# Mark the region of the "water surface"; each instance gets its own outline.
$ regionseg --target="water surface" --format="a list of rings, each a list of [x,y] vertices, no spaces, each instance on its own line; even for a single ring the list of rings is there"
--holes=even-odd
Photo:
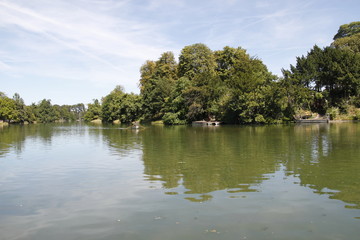
[[[257,239],[357,239],[360,233],[360,123],[342,123],[338,124],[323,124],[266,126],[174,127],[149,126],[139,131],[118,128],[120,126],[69,124],[11,126],[0,129],[0,239],[78,239],[112,239]]]

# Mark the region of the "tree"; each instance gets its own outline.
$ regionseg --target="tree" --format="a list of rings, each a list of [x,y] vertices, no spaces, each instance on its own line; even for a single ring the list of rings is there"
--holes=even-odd
[[[58,119],[58,117],[54,108],[51,103],[51,100],[43,99],[43,100],[39,102],[39,103],[36,107],[36,116],[39,121],[43,123],[46,123],[53,122]]]
[[[15,107],[14,112],[15,110],[15,115],[13,121],[16,122],[25,122],[27,119],[28,118],[27,115],[24,101],[23,100],[18,93],[15,93],[13,97],[13,100],[15,104]]]
[[[141,105],[139,96],[132,93],[130,94],[124,93],[124,89],[120,86],[116,86],[116,88],[109,94],[102,99],[102,103],[101,110],[103,120],[108,122],[112,122],[115,120],[119,120],[124,123],[131,122],[137,120],[140,116],[140,111]]]
[[[157,78],[165,78],[169,80],[169,81],[178,79],[177,78],[177,70],[178,65],[172,52],[164,52],[160,57],[155,63],[154,74]]]
[[[32,122],[36,121],[36,118],[34,113],[31,108],[25,105],[24,101],[20,96],[18,93],[15,93],[13,97],[13,100],[15,104],[15,115],[16,117],[12,119],[12,121],[17,123]]]
[[[221,84],[220,79],[216,72],[216,63],[214,53],[204,44],[196,44],[190,45],[183,48],[179,57],[179,77],[185,77],[190,81],[190,85],[182,91],[186,106],[185,107],[188,111],[186,115],[187,120],[190,121],[208,118],[212,118],[218,111],[216,104],[220,95],[219,89],[222,89],[218,86]]]
[[[153,76],[155,72],[156,63],[153,61],[148,60],[141,66],[140,71],[141,77],[139,82],[140,92],[142,93],[144,90],[145,85]]]
[[[16,105],[14,100],[7,97],[4,93],[0,92],[0,120],[2,120],[8,122],[12,121],[17,118]]]
[[[89,122],[93,120],[100,119],[102,114],[101,111],[101,107],[100,102],[96,99],[94,99],[93,102],[88,104],[88,108],[83,117],[84,117],[84,120]]]
[[[181,124],[201,119],[213,119],[224,120],[230,123],[239,122],[247,123],[262,122],[270,122],[283,117],[281,110],[284,104],[281,96],[280,85],[275,83],[276,77],[269,72],[261,60],[249,56],[244,49],[227,47],[220,51],[213,52],[206,45],[198,43],[183,48],[179,57],[178,72],[178,80],[174,77],[176,73],[175,69],[176,64],[172,54],[164,53],[157,62],[147,61],[141,68],[140,86],[145,118],[155,120],[162,118],[165,124]],[[269,106],[274,108],[269,110]]]
[[[351,51],[355,53],[360,53],[360,21],[356,22],[353,22],[349,24],[347,24],[341,25],[337,33],[334,37],[334,41],[331,45],[331,46],[345,50]]]
[[[340,26],[338,31],[336,35],[334,36],[333,40],[340,39],[338,38],[350,37],[356,34],[360,33],[360,21],[356,21],[358,22],[352,22],[348,24],[344,24]]]
[[[202,75],[213,74],[215,73],[216,64],[215,59],[213,53],[205,44],[198,43],[196,44],[190,45],[183,48],[179,57],[179,77],[185,76],[192,80],[197,77]],[[207,79],[202,79],[205,80]]]
[[[275,78],[267,69],[261,60],[249,56],[244,49],[240,48],[223,47],[223,50],[217,51],[215,53],[217,65],[217,71],[223,83],[224,83],[221,97],[219,98],[221,118],[228,122],[235,123],[262,123],[270,121],[270,119],[277,117],[278,114],[275,114],[268,109],[268,103],[275,103],[272,98],[272,89]]]
[[[165,112],[166,105],[169,103],[168,101],[176,80],[177,80],[177,64],[175,60],[174,56],[172,52],[164,52],[161,56],[156,62],[152,61],[148,61],[141,67],[140,72],[141,72],[140,87],[143,105],[143,109],[145,109],[145,119],[156,120],[161,119]]]
[[[81,119],[83,116],[85,112],[86,111],[85,106],[83,103],[79,103],[74,105],[69,106],[69,111],[74,115],[73,118],[78,120],[82,120]]]
[[[187,89],[191,86],[191,84],[190,80],[186,77],[180,77],[175,83],[175,85],[172,90],[169,100],[168,99],[169,104],[166,105],[165,113],[163,117],[164,124],[171,125],[184,124],[189,121],[188,120],[186,116],[189,110],[188,111],[188,106],[186,103],[185,95],[184,94]]]
[[[333,106],[338,107],[342,107],[343,103],[347,101],[351,98],[359,98],[360,90],[360,54],[338,48],[328,47],[321,49],[315,45],[306,56],[298,57],[297,60],[296,66],[291,66],[291,73],[287,72],[286,80],[293,79],[298,85],[308,89],[307,94],[312,96],[311,110],[321,113],[325,113],[327,108]]]
[[[360,53],[360,33],[358,33],[351,36],[336,39],[332,44],[332,46],[345,50],[351,51],[354,53]]]
[[[282,69],[283,76],[278,83],[279,87],[280,104],[282,107],[282,111],[287,118],[292,119],[300,109],[310,109],[313,102],[313,93],[302,80],[303,78],[294,73],[294,68],[292,65],[292,71],[288,70]]]
[[[126,92],[123,97],[121,103],[121,107],[119,110],[120,113],[119,120],[124,123],[129,123],[135,121],[139,119],[141,115],[141,98],[140,96],[133,93],[127,94]]]

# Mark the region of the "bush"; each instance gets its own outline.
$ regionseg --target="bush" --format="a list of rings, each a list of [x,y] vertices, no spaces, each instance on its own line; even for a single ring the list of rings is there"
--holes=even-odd
[[[348,118],[355,120],[360,120],[360,108],[357,108],[353,105],[349,106],[348,105],[347,112]]]
[[[184,120],[180,120],[179,118],[179,114],[177,113],[173,113],[169,112],[165,114],[162,119],[163,119],[163,123],[166,125],[182,125],[186,123],[186,121]]]
[[[327,114],[329,115],[331,121],[332,120],[333,120],[337,118],[340,114],[340,109],[337,107],[332,107],[327,110]]]
[[[262,116],[264,115],[258,114],[257,115],[255,118],[255,122],[258,123],[263,123],[261,124],[266,123],[266,121],[264,117]]]
[[[346,107],[344,116],[343,117],[344,120],[359,120],[360,118],[360,108],[356,108],[356,106],[348,104]]]
[[[354,116],[354,120],[360,120],[360,109],[357,109]]]

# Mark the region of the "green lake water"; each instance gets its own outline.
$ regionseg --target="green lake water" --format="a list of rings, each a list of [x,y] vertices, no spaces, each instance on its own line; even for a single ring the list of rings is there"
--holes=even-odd
[[[65,124],[14,126],[0,128],[0,240],[101,240],[244,239],[254,240],[271,239],[327,239],[359,239],[360,233],[360,123],[332,123],[326,124],[260,126],[233,126],[203,127],[181,126],[175,127],[149,126],[140,130],[122,129],[118,126],[106,125]]]

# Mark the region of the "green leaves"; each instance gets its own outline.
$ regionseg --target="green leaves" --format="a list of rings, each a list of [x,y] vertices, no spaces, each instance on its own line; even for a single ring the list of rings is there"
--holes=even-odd
[[[156,120],[161,119],[165,112],[165,109],[168,108],[168,101],[175,85],[175,81],[177,80],[177,75],[178,67],[172,52],[164,52],[161,56],[156,62],[152,61],[148,61],[142,66],[140,70],[141,74],[140,85],[140,90],[144,113],[144,118],[148,120]]]
[[[348,24],[345,24],[341,25],[337,33],[334,37],[333,39],[336,40],[340,38],[349,37],[354,35],[358,33],[360,33],[360,21],[356,21],[358,22],[352,22]]]
[[[30,107],[26,106],[23,100],[18,93],[15,93],[12,99],[7,97],[5,94],[1,93],[0,96],[0,120],[2,120],[15,123],[32,122],[36,121],[34,113]]]
[[[272,89],[275,85],[271,84],[275,81],[275,77],[269,72],[264,64],[259,60],[248,55],[244,49],[238,48],[224,47],[223,50],[215,52],[217,66],[217,72],[223,84],[220,98],[220,111],[219,118],[232,123],[263,123],[272,121],[272,117],[277,117],[278,114],[274,114],[270,115],[266,108],[267,104],[266,101],[272,102],[273,94]]]
[[[88,108],[84,115],[84,120],[88,122],[92,121],[93,120],[100,119],[102,114],[101,106],[98,100],[96,98],[93,102],[93,103],[88,104]]]
[[[196,44],[190,45],[183,48],[179,57],[179,76],[181,77],[185,76],[191,80],[195,80],[196,84],[204,84],[207,78],[203,75],[211,76],[215,74],[216,63],[213,52],[204,44],[198,43]]]
[[[360,33],[358,33],[351,36],[340,38],[336,39],[331,45],[337,48],[339,48],[345,50],[350,51],[354,53],[360,53]]]
[[[353,22],[349,24],[345,24],[340,26],[338,32],[334,37],[334,42],[330,45],[336,48],[348,51],[355,53],[360,53],[360,21],[356,22]]]
[[[51,100],[43,99],[38,105],[36,108],[36,116],[39,121],[43,123],[46,123],[53,122],[58,119],[56,112],[51,103]]]
[[[141,74],[140,85],[145,119],[155,120],[162,119],[165,124],[176,124],[198,120],[214,118],[232,123],[257,123],[271,122],[273,117],[277,118],[282,115],[274,112],[281,108],[276,106],[276,110],[266,111],[266,101],[273,104],[279,102],[272,99],[274,94],[272,90],[276,77],[271,74],[261,60],[249,56],[244,49],[227,47],[222,50],[213,52],[206,45],[198,43],[183,48],[179,57],[179,65],[175,62],[172,54],[164,53],[157,62],[147,61],[140,69]]]
[[[120,120],[120,122],[124,123],[128,123],[137,120],[140,116],[140,111],[141,105],[139,96],[132,93],[128,94],[123,92],[123,88],[121,86],[117,86],[113,91],[102,99],[101,112],[102,119],[107,122],[112,122],[116,120]],[[99,107],[98,103],[93,103],[95,104],[89,106],[89,110],[91,111],[88,116],[89,118],[94,117],[97,113]]]
[[[16,106],[15,101],[7,97],[3,94],[1,94],[0,101],[0,120],[7,121],[16,120],[17,118]]]
[[[326,47],[322,49],[314,45],[314,48],[310,51],[306,57],[298,58],[297,61],[296,67],[292,69],[292,78],[295,78],[297,82],[301,82],[303,87],[307,88],[314,92],[313,94],[315,98],[314,101],[321,99],[314,94],[322,92],[322,96],[326,96],[326,100],[330,103],[330,106],[335,106],[343,100],[353,96],[359,96],[360,78],[360,55],[352,52],[336,48]],[[319,103],[313,102],[313,106]]]

